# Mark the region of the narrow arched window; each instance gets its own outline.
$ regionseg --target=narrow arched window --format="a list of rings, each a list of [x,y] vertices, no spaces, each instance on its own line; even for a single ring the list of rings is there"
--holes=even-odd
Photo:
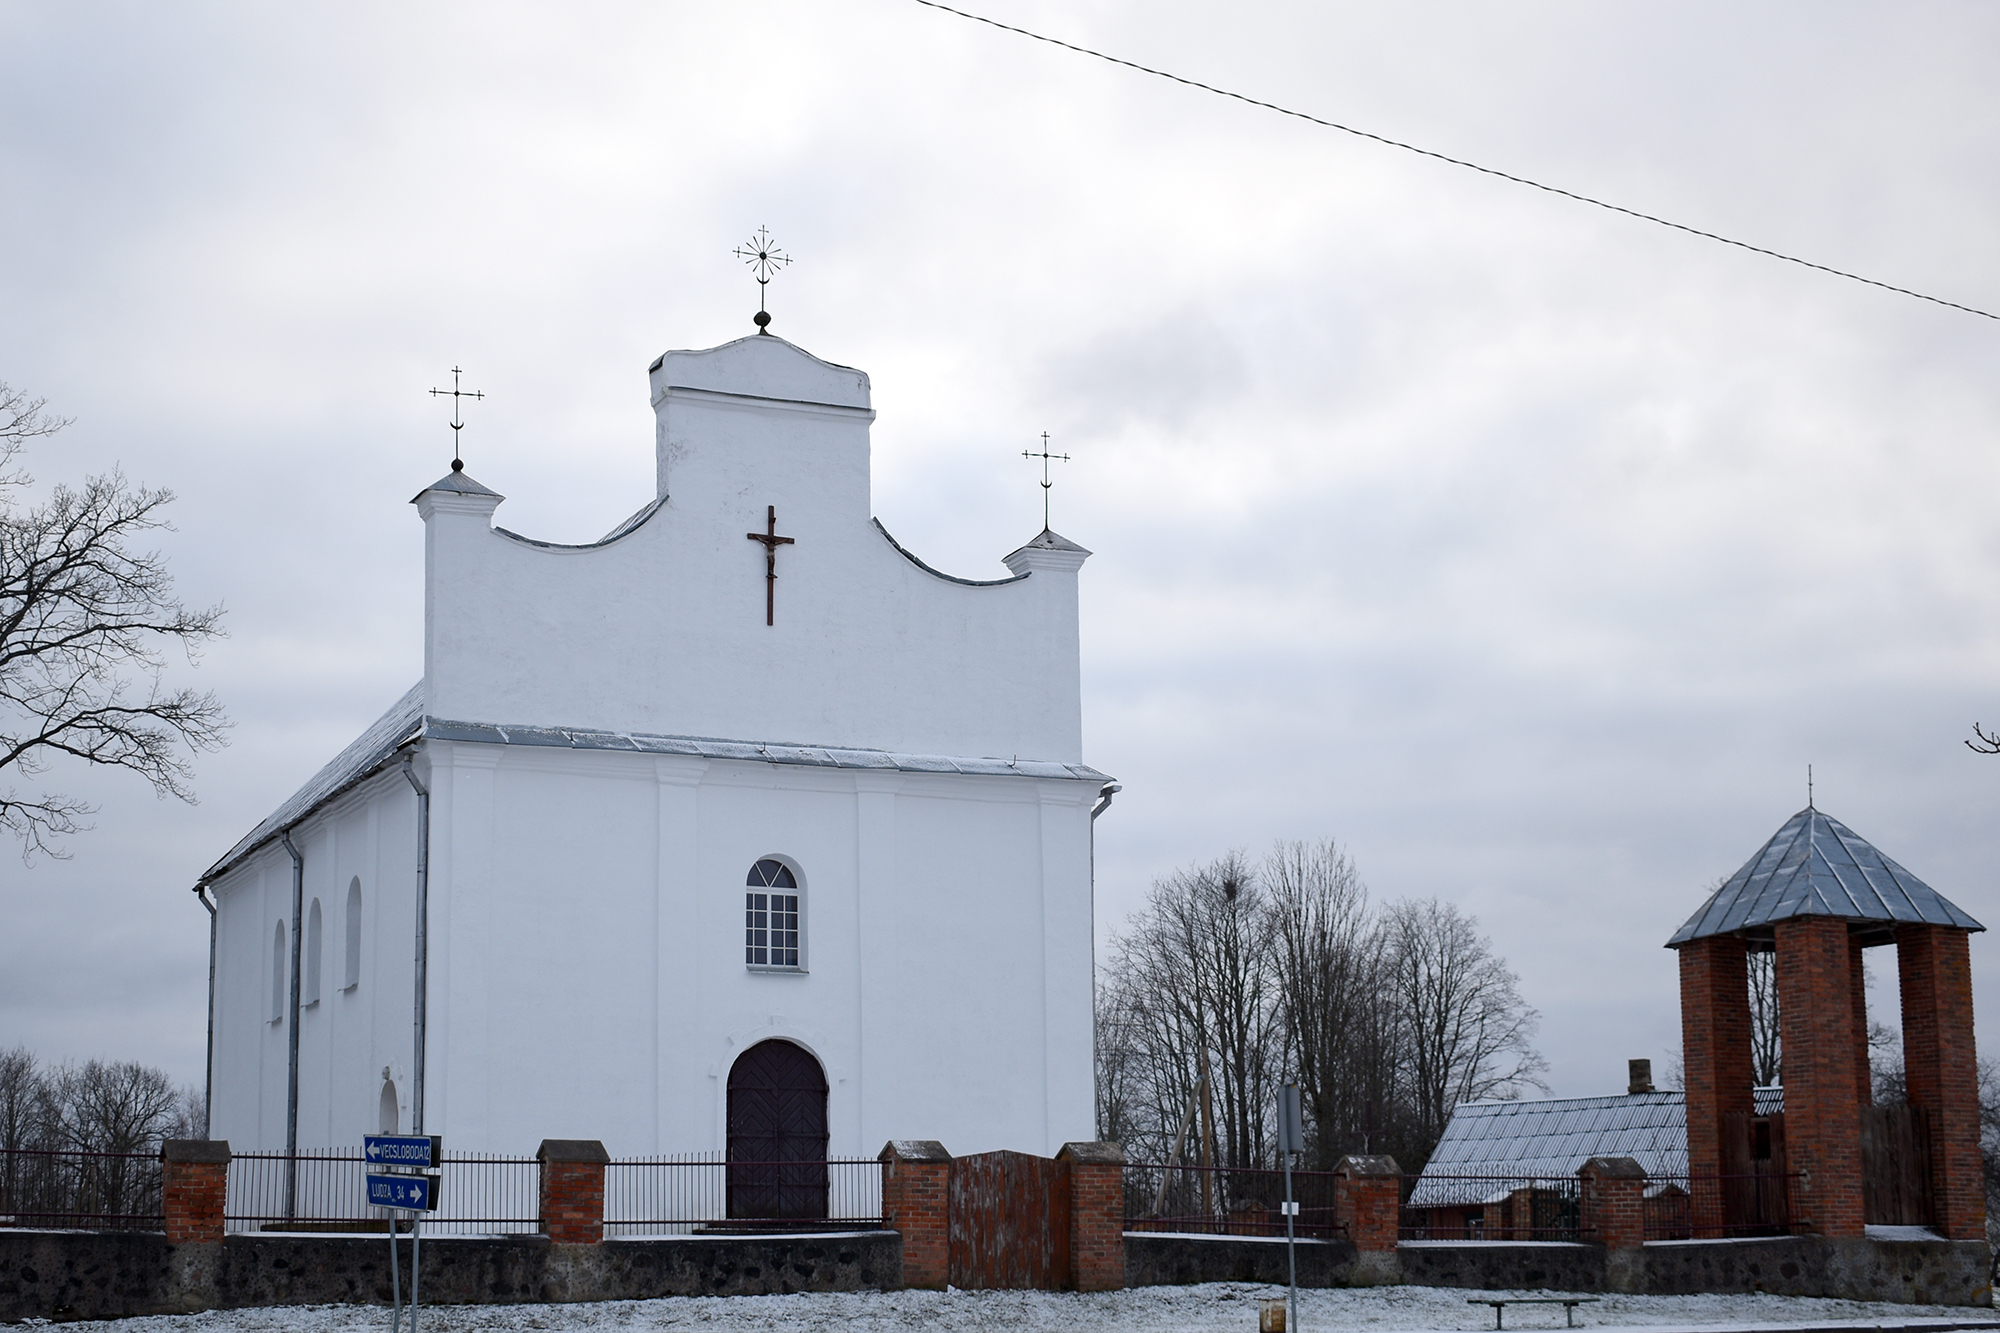
[[[746,965],[753,968],[801,969],[801,922],[799,886],[792,869],[774,858],[757,860],[747,878],[746,907]]]
[[[378,1100],[378,1133],[389,1135],[398,1134],[400,1123],[400,1110],[396,1086],[393,1081],[385,1079]]]
[[[275,926],[272,960],[269,1020],[274,1023],[282,1021],[285,1009],[286,951],[286,928],[282,921]]]
[[[320,901],[316,898],[311,902],[306,925],[302,1005],[314,1005],[319,1001],[322,964],[323,917]]]
[[[351,879],[347,893],[344,920],[345,947],[342,989],[354,989],[358,984],[360,973],[362,931],[361,927],[362,893],[359,878]]]

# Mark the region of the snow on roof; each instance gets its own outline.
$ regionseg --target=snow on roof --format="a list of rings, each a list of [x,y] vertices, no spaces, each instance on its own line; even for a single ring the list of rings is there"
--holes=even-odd
[[[1809,806],[1796,814],[1669,939],[1668,948],[1716,935],[1739,934],[1768,941],[1775,921],[1802,916],[1833,916],[1855,921],[1885,923],[1884,934],[1895,922],[1926,923],[1979,931],[1982,925],[1837,820]]]
[[[419,683],[202,875],[203,883],[221,876],[263,844],[386,765],[403,746],[420,739],[682,755],[814,767],[1109,782],[1111,777],[1087,765],[1014,758],[919,755],[876,750],[599,730],[499,725],[434,718],[422,712],[423,685]]]
[[[364,779],[421,730],[423,687],[420,681],[369,727],[202,875],[203,883],[220,876],[282,830],[293,825],[327,801]]]
[[[1466,1103],[1458,1107],[1412,1193],[1410,1207],[1428,1207],[1487,1202],[1508,1192],[1515,1182],[1572,1179],[1583,1162],[1596,1155],[1633,1157],[1653,1177],[1686,1175],[1688,1163],[1684,1094],[1680,1090],[1580,1098]],[[1757,1112],[1764,1115],[1782,1109],[1781,1088],[1760,1088],[1755,1091]]]

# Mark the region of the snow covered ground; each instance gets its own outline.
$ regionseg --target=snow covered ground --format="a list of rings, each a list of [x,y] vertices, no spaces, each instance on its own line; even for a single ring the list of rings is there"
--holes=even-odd
[[[1220,1283],[1186,1287],[1156,1287],[1101,1294],[948,1291],[693,1298],[563,1305],[452,1306],[424,1309],[420,1328],[428,1333],[683,1329],[736,1333],[770,1330],[841,1333],[913,1333],[917,1330],[1001,1330],[1017,1333],[1256,1333],[1259,1299],[1281,1295],[1283,1289],[1254,1284]],[[2000,1331],[2000,1317],[1990,1310],[1763,1296],[1606,1296],[1577,1310],[1577,1325],[1584,1328],[1719,1329],[1871,1328],[1932,1321],[1983,1322]],[[1466,1303],[1473,1296],[1545,1295],[1417,1287],[1301,1291],[1298,1314],[1299,1333],[1324,1333],[1355,1328],[1476,1332],[1494,1327],[1491,1307]],[[342,1333],[388,1328],[388,1310],[354,1305],[246,1310],[68,1325],[120,1333]],[[1509,1333],[1564,1327],[1561,1306],[1512,1307],[1505,1318]]]

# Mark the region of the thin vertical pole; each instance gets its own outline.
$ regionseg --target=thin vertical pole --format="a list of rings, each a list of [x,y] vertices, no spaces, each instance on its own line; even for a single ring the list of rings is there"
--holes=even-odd
[[[201,1132],[203,1140],[211,1138],[213,1083],[215,1004],[218,931],[217,926],[217,907],[209,898],[205,884],[198,884],[195,889],[198,899],[209,915],[209,953],[206,1057]]]
[[[303,901],[303,857],[292,842],[288,828],[281,831],[281,841],[292,861],[292,897],[289,1004],[286,1020],[288,1031],[288,1067],[287,1084],[285,1216],[288,1221],[296,1217],[298,1105],[299,1101],[302,935]]]
[[[1200,1148],[1202,1208],[1205,1219],[1213,1219],[1213,1191],[1214,1142],[1212,1100],[1207,1051],[1200,1052],[1200,1102],[1202,1142]]]
[[[1295,1236],[1296,1204],[1293,1193],[1292,1174],[1292,1152],[1281,1152],[1284,1161],[1288,1266],[1287,1333],[1298,1333],[1296,1314],[1296,1263]]]
[[[410,1307],[410,1333],[417,1333],[419,1301],[420,1267],[420,1237],[422,1212],[412,1212],[412,1297]]]
[[[411,759],[406,754],[401,770],[417,795],[417,860],[414,965],[412,1134],[424,1134],[427,1031],[427,956],[429,850],[430,838],[430,792],[415,776]]]
[[[389,1212],[389,1240],[392,1280],[392,1333],[399,1333],[401,1324],[400,1280],[399,1261],[397,1246],[397,1220],[395,1212],[392,1208]]]

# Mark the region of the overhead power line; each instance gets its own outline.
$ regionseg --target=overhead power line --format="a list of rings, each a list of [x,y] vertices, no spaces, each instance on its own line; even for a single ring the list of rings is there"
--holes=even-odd
[[[1848,280],[1992,320],[2000,320],[1998,314],[1735,239],[1593,197],[1458,158],[1132,61],[931,0],[915,0],[916,4],[1086,56],[1337,131],[1711,241]]]

